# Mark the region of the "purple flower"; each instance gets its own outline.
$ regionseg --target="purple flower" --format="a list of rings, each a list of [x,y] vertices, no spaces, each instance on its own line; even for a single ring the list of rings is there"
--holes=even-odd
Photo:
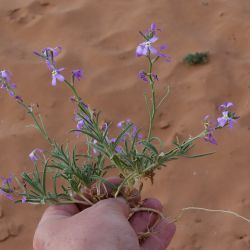
[[[78,130],[82,130],[86,124],[86,123],[91,122],[90,118],[86,115],[83,116],[83,118],[77,113],[75,113],[74,118],[77,123],[76,127],[77,129]],[[80,131],[76,131],[76,135],[79,136],[79,132]]]
[[[119,128],[123,128],[124,126],[129,124],[130,122],[131,124],[131,120],[130,119],[126,119],[126,121],[121,121],[117,123],[117,127]]]
[[[117,127],[120,128],[122,128],[125,122],[123,121],[121,121],[117,123]]]
[[[8,178],[2,177],[0,177],[1,178],[3,182],[2,181],[2,186],[6,187],[7,186],[11,184],[12,184],[13,178],[13,177],[11,174]]]
[[[217,142],[215,138],[213,137],[213,133],[215,130],[216,123],[213,121],[212,120],[210,115],[206,115],[203,120],[204,126],[207,133],[206,134],[204,138],[204,140],[213,144],[217,145]]]
[[[152,74],[153,79],[159,81],[158,75],[156,74]]]
[[[81,104],[81,105],[84,109],[88,109],[88,105],[86,104],[81,100],[80,99],[79,104]],[[89,119],[88,116],[86,119],[90,120]]]
[[[15,96],[15,94],[16,84],[10,82],[12,74],[7,70],[2,70],[4,71],[0,71],[0,82],[2,83],[0,88],[4,89],[8,92],[11,97]]]
[[[116,142],[116,138],[111,138],[110,141],[111,143],[115,143]]]
[[[142,140],[143,136],[140,132],[138,135],[137,135],[139,140]]]
[[[23,102],[23,100],[21,96],[15,96],[15,99],[19,102]]]
[[[152,35],[156,35],[157,30],[158,31],[161,31],[161,29],[157,28],[156,24],[154,23],[152,23],[150,29],[148,31],[148,36],[150,32]]]
[[[9,85],[11,89],[16,89],[16,87],[17,87],[15,83],[10,83]]]
[[[11,78],[12,75],[10,71],[6,70],[2,70],[1,72],[0,70],[0,77],[4,79],[8,82],[10,82]]]
[[[5,192],[1,189],[0,190],[0,195],[2,195],[8,199],[14,201],[15,200],[12,194]]]
[[[62,50],[62,47],[58,46],[59,47],[52,48],[48,47],[41,50],[43,51],[40,53],[35,51],[34,54],[45,59],[45,61],[50,71],[58,71],[55,67],[55,63],[54,58],[57,57]],[[53,86],[55,86],[54,84]]]
[[[72,103],[75,104],[73,103],[77,102],[76,97],[74,96],[70,96],[70,98],[69,98]]]
[[[137,137],[137,139],[142,139],[143,136],[141,136],[143,135],[137,132],[139,131],[138,128],[134,125],[132,129],[132,135],[131,133],[132,137],[133,138]]]
[[[156,42],[158,39],[158,37],[154,36],[148,40],[144,42],[139,44],[136,49],[136,53],[137,57],[144,56],[142,55],[147,56],[150,51],[151,53],[156,55],[158,53],[157,49],[155,49],[152,45],[152,43]]]
[[[140,73],[138,74],[140,79],[148,83],[149,81],[145,71],[142,70],[138,72]]]
[[[50,60],[45,60],[47,66],[50,71],[53,71],[55,68],[54,64],[49,61]]]
[[[11,90],[8,91],[8,92],[11,97],[14,97],[15,95],[15,93]]]
[[[10,188],[10,184],[11,185],[13,180],[13,176],[11,174],[10,176],[6,178],[4,177],[0,177],[2,180],[2,188],[4,189],[3,191],[0,187],[0,195],[2,195],[6,197],[6,198],[10,200],[14,200],[14,197],[8,192],[13,192],[12,188]],[[4,191],[5,190],[7,191]]]
[[[83,120],[78,114],[75,115],[75,119],[77,122],[76,129],[78,130],[82,130],[85,124],[84,118]],[[80,135],[80,131],[75,131],[76,136],[78,137]]]
[[[229,128],[233,128],[234,123],[236,122],[234,118],[232,116],[231,118],[231,113],[227,111],[223,111],[222,113],[222,117],[217,118],[218,125],[216,126],[221,127],[223,127],[228,124],[229,126]]]
[[[78,121],[77,125],[77,129],[80,130],[84,127],[85,123],[85,121],[83,120],[79,120],[81,121]]]
[[[132,137],[135,137],[136,136],[138,132],[138,128],[134,125],[132,129]]]
[[[147,41],[143,41],[145,42],[139,44],[136,49],[136,55],[137,57],[144,56],[148,56],[149,54],[150,53],[155,55],[158,57],[166,58],[165,59],[166,62],[170,62],[170,55],[162,53],[162,50],[165,50],[167,47],[168,46],[164,44],[160,46],[159,51],[151,45],[158,40],[158,37],[156,37],[156,31],[160,31],[160,29],[155,26],[157,25],[153,23],[149,29],[145,32],[144,33],[140,32],[140,33],[144,38]]]
[[[49,47],[42,49],[42,53],[46,58],[50,58],[52,59],[57,56],[59,55],[62,50],[62,47],[58,46],[54,48],[51,48]]]
[[[217,145],[218,144],[216,140],[213,136],[212,132],[210,132],[212,131],[208,132],[206,136],[204,137],[205,141],[209,142],[215,145]]]
[[[157,31],[161,31],[161,29],[157,28],[156,24],[154,23],[152,23],[150,27],[150,29],[149,27],[146,31],[142,33],[144,37],[149,38],[150,38],[155,35],[156,35]]]
[[[79,80],[80,82],[80,80],[83,76],[83,70],[81,69],[77,69],[79,70],[73,70],[72,72],[73,82],[75,78]]]
[[[231,102],[225,102],[219,106],[219,110],[222,111],[224,111],[233,106],[233,103]]]
[[[6,84],[2,84],[0,88],[5,89],[7,89],[7,85]]]
[[[27,198],[26,196],[22,196],[21,202],[24,204],[25,202],[26,204]]]
[[[56,86],[56,82],[58,79],[61,83],[62,82],[65,80],[64,76],[59,73],[65,69],[63,68],[59,68],[61,69],[54,69],[52,72],[52,86]]]
[[[153,42],[157,41],[158,38],[157,37],[153,37],[147,41],[144,42],[138,45],[136,49],[136,56],[139,57],[145,55],[143,56],[147,56],[149,52],[159,57],[165,58],[166,63],[167,62],[171,62],[171,56],[167,54],[162,53],[161,50],[162,50],[168,47],[165,46],[167,45],[163,45],[160,47],[160,51],[159,51],[155,48],[152,45]]]
[[[121,146],[117,146],[115,149],[115,150],[118,154],[122,154],[123,152],[123,150]]]
[[[107,142],[109,142],[108,134],[108,130],[109,126],[110,123],[104,122],[102,125],[101,129],[102,129],[103,132],[104,130],[105,137]]]
[[[55,69],[54,63],[54,58],[57,57],[62,50],[62,47],[58,46],[59,47],[52,48],[48,47],[41,50],[43,51],[41,53],[34,51],[34,54],[45,59],[45,61],[48,67],[51,71]]]
[[[43,150],[38,148],[37,148],[33,150],[29,155],[30,160],[34,162],[39,160],[40,157],[43,152]]]

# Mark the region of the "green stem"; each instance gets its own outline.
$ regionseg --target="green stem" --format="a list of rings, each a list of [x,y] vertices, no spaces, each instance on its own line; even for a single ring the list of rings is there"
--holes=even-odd
[[[206,135],[206,131],[205,130],[201,132],[201,133],[194,137],[190,138],[182,144],[182,146],[186,146],[187,144],[191,143],[197,139],[202,138]]]
[[[19,102],[20,105],[24,107],[24,108],[31,117],[35,124],[35,126],[34,126],[44,138],[48,141],[50,145],[53,145],[54,144],[53,140],[49,137],[45,127],[40,116],[39,117],[41,124],[41,126],[36,116],[29,106],[28,106],[24,103],[23,102]]]
[[[76,90],[72,84],[66,80],[63,81],[67,84],[67,85],[72,91],[75,96],[77,99],[77,101],[80,101],[81,99],[78,94]]]
[[[137,175],[137,173],[131,173],[131,174],[124,178],[124,179],[120,185],[118,187],[115,193],[114,197],[115,197],[116,199],[119,194],[122,188],[123,187],[124,187],[129,180],[136,177]]]
[[[152,106],[151,111],[149,117],[150,121],[149,122],[149,126],[147,140],[149,142],[151,141],[152,133],[153,124],[155,116],[156,110],[156,105],[155,90],[154,81],[152,75],[153,62],[152,61],[150,55],[148,55],[149,67],[149,71],[148,76],[150,84],[151,94],[151,98]]]

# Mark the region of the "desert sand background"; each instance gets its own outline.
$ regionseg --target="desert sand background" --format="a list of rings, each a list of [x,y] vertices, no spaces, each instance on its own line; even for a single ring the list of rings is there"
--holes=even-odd
[[[156,118],[154,133],[162,138],[167,146],[178,135],[183,138],[197,134],[202,128],[201,119],[207,114],[216,114],[217,106],[225,101],[233,101],[237,112],[241,117],[234,129],[225,129],[215,135],[220,145],[214,146],[201,141],[196,147],[196,152],[218,151],[215,155],[199,159],[183,159],[169,163],[168,167],[156,175],[155,184],[146,183],[143,197],[155,197],[161,200],[168,216],[176,216],[182,207],[193,206],[217,209],[229,209],[250,218],[250,169],[249,165],[250,119],[249,99],[250,93],[250,2],[246,0],[101,0],[54,0],[50,1],[26,0],[0,0],[0,69],[8,69],[14,74],[13,78],[18,87],[18,93],[31,103],[38,103],[49,131],[59,141],[63,142],[66,136],[79,144],[84,142],[67,133],[75,124],[73,117],[73,108],[69,100],[70,93],[60,82],[55,88],[51,86],[51,79],[46,66],[31,53],[46,47],[63,46],[63,52],[58,58],[58,65],[66,67],[68,76],[72,69],[83,68],[85,72],[84,80],[77,84],[83,100],[102,112],[105,119],[117,122],[128,117],[146,131],[148,122],[143,94],[149,86],[138,79],[137,72],[146,67],[145,60],[135,57],[135,47],[142,41],[137,30],[145,30],[153,21],[161,28],[160,41],[169,45],[168,53],[172,55],[172,62],[168,64],[161,62],[156,68],[160,81],[157,85],[157,95],[162,94],[166,85],[170,85],[171,93],[167,101],[162,107]],[[178,223],[175,237],[168,249],[173,250],[250,250],[250,224],[229,215],[200,212],[186,212]],[[47,144],[34,129],[25,126],[32,122],[25,113],[6,93],[0,90],[0,175],[18,174],[33,167],[27,155],[35,148],[47,148]],[[35,228],[44,209],[43,206],[15,205],[0,196],[0,249],[32,250],[32,239]],[[210,62],[205,65],[192,67],[182,63],[182,58],[188,53],[198,51],[210,51]]]

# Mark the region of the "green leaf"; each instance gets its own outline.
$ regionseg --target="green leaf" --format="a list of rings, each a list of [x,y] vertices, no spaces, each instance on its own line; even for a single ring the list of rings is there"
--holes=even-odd
[[[42,182],[43,192],[45,196],[46,194],[46,182],[47,168],[47,161],[44,166],[44,169],[42,178]]]
[[[116,148],[120,141],[128,131],[133,125],[132,123],[131,123],[127,125],[124,129],[119,135],[114,143],[114,148]]]
[[[208,153],[193,155],[183,155],[183,157],[190,158],[197,158],[206,156],[211,155],[217,152],[208,152]]]
[[[155,155],[158,155],[159,154],[157,149],[156,149],[154,145],[146,141],[142,141],[141,143]]]

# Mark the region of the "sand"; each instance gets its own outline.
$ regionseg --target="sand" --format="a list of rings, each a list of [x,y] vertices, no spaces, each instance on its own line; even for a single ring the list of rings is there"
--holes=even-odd
[[[250,203],[249,186],[250,170],[249,166],[250,116],[249,108],[250,88],[250,24],[249,20],[250,4],[249,0],[126,0],[54,0],[50,1],[16,0],[7,1],[1,0],[0,5],[0,68],[10,69],[14,74],[14,81],[18,86],[19,93],[30,103],[38,103],[49,131],[58,141],[63,142],[68,131],[74,126],[72,107],[69,100],[70,93],[60,82],[56,88],[51,87],[49,72],[31,52],[49,46],[54,47],[58,45],[63,46],[63,52],[58,59],[59,65],[66,67],[67,71],[81,67],[85,69],[85,79],[77,85],[83,99],[93,107],[103,111],[103,118],[116,122],[129,117],[145,131],[148,123],[143,96],[148,86],[137,78],[137,72],[144,67],[146,61],[135,57],[135,47],[142,40],[136,31],[147,28],[153,21],[163,29],[159,39],[169,45],[168,53],[173,56],[170,64],[160,63],[156,69],[160,79],[157,89],[157,96],[161,95],[169,83],[171,91],[168,101],[162,107],[156,118],[154,133],[162,138],[167,146],[178,135],[183,138],[197,134],[202,128],[201,120],[205,114],[216,114],[216,108],[220,103],[230,100],[236,104],[235,109],[241,118],[233,130],[226,129],[216,135],[220,145],[214,146],[201,141],[196,147],[196,152],[218,151],[215,155],[199,159],[183,159],[169,163],[167,167],[155,176],[155,184],[146,183],[143,197],[155,197],[161,200],[168,216],[176,216],[182,207],[195,206],[217,209],[230,209],[250,218]],[[177,232],[168,250],[250,250],[250,224],[228,215],[194,211],[186,213],[177,224]],[[31,122],[29,118],[11,98],[1,91],[0,96],[0,175],[17,174],[24,170],[28,171],[33,167],[27,156],[34,147],[44,148],[49,147],[33,129],[27,127]],[[32,239],[35,228],[44,209],[42,206],[16,205],[0,197],[0,250],[11,249],[27,250],[32,249]],[[210,62],[206,65],[191,67],[182,63],[182,58],[188,53],[198,51],[210,51]],[[84,141],[68,136],[79,145]]]

